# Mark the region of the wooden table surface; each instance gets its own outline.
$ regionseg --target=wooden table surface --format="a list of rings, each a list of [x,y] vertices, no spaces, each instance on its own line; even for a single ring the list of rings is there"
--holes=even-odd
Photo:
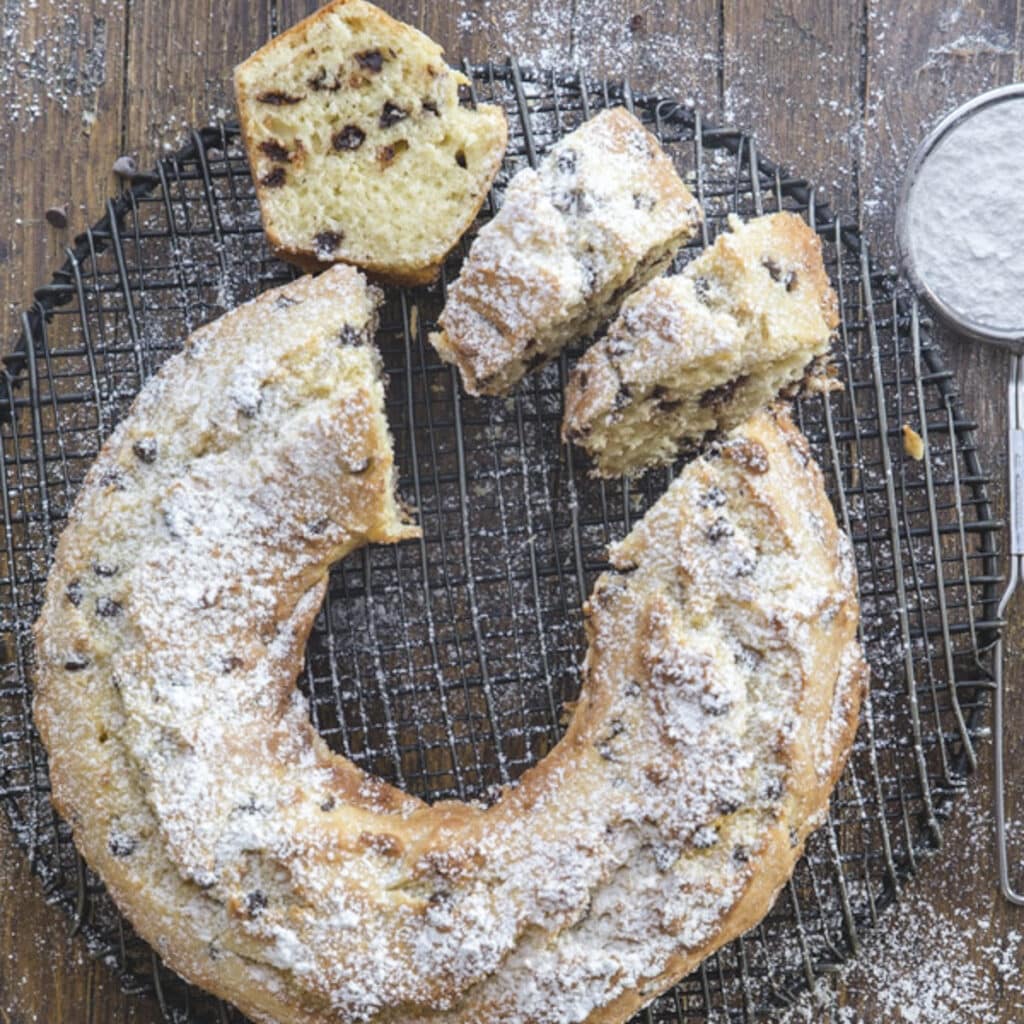
[[[927,128],[945,112],[976,92],[1024,78],[1024,0],[905,0],[459,0],[449,3],[380,0],[390,12],[426,30],[456,57],[501,57],[511,51],[546,62],[577,61],[595,73],[628,74],[634,85],[694,98],[714,119],[757,130],[760,149],[820,184],[840,209],[859,217],[883,264],[891,259],[894,194],[910,153]],[[7,0],[0,7],[0,307],[0,339],[14,339],[19,309],[61,260],[63,247],[99,215],[116,182],[109,172],[115,156],[128,151],[150,166],[162,146],[178,143],[184,126],[231,116],[230,68],[274,32],[316,8],[313,0]],[[954,815],[943,855],[927,862],[912,886],[912,910],[893,913],[885,931],[919,937],[922,913],[935,916],[939,930],[971,924],[971,964],[947,964],[953,982],[966,969],[989,994],[984,1012],[962,1007],[933,1020],[1007,1024],[1024,1020],[1020,985],[1005,984],[1019,964],[1024,915],[997,900],[988,803],[992,749],[985,745],[970,805]],[[122,995],[108,969],[88,959],[60,912],[46,905],[20,854],[0,825],[0,1023],[158,1022],[156,1003]],[[996,506],[1004,510],[1006,359],[1000,352],[965,348],[945,337],[947,357],[958,374],[966,407],[977,421],[984,464],[996,478]],[[904,1020],[932,1023],[879,989],[877,963],[872,973],[856,968],[844,974],[827,1008],[812,1011],[807,1019],[847,1023]],[[1024,607],[1011,614],[1008,649],[1012,766],[1024,766]],[[890,957],[893,974],[923,952],[888,941],[865,957]],[[70,202],[69,229],[59,232],[43,221],[46,208]],[[1024,771],[1017,771],[1015,817],[1024,823]],[[1000,964],[993,950],[1008,951],[1018,964]]]

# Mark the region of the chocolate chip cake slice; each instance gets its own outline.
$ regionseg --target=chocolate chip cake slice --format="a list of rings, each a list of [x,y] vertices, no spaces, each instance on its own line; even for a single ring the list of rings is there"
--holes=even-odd
[[[700,225],[700,208],[655,138],[624,108],[606,110],[554,145],[537,170],[524,169],[511,181],[500,213],[479,232],[457,282],[450,288],[438,331],[430,339],[442,358],[457,365],[470,394],[504,394],[526,374],[556,356],[567,343],[588,334],[615,314],[625,297],[661,272]]]
[[[446,255],[471,224],[501,163],[507,137],[506,119],[500,107],[471,105],[468,79],[445,64],[441,48],[424,35],[362,0],[336,0],[274,39],[235,69],[235,85],[242,129],[267,235],[276,253],[309,271],[334,262],[346,262],[400,285],[426,283],[435,278]]]
[[[571,375],[566,393],[563,438],[577,443],[590,453],[597,476],[635,474],[654,464],[667,463],[714,431],[731,429],[805,376],[808,366],[825,354],[838,319],[836,297],[823,266],[820,241],[804,221],[792,213],[778,213],[742,223],[731,217],[730,231],[719,236],[714,245],[690,265],[681,276],[656,280],[628,300],[606,336],[582,357]]]

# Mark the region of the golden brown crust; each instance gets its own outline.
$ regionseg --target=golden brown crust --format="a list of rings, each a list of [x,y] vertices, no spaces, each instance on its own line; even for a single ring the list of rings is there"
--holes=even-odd
[[[823,811],[850,745],[863,683],[853,565],[805,443],[784,414],[758,416],[688,468],[612,556],[588,603],[586,684],[563,742],[490,809],[452,802],[426,807],[327,751],[291,691],[331,559],[359,544],[408,536],[390,496],[390,455],[365,347],[358,344],[372,311],[349,270],[338,268],[316,282],[299,281],[207,329],[146,388],[91,470],[60,543],[37,630],[40,674],[35,716],[51,757],[55,799],[73,826],[76,842],[138,929],[175,969],[262,1021],[541,1024],[557,1021],[619,1021],[766,911]],[[295,336],[262,330],[274,352],[247,353],[248,329],[266,321],[281,297]],[[258,367],[265,435],[246,424]]]
[[[837,319],[837,301],[824,269],[819,238],[798,216],[780,212],[741,223],[737,220],[679,276],[652,281],[628,300],[605,336],[579,359],[566,388],[563,440],[579,443],[593,459],[595,476],[637,474],[652,465],[669,463],[715,431],[729,430],[802,380],[810,365],[826,356]]]
[[[356,265],[379,280],[405,286],[427,284],[436,278],[446,256],[471,225],[500,166],[507,142],[507,125],[502,108],[488,104],[472,108],[459,105],[459,91],[470,86],[465,76],[444,64],[442,50],[426,36],[363,0],[335,0],[266,44],[234,70],[241,131],[268,240],[276,254],[310,273],[340,261]],[[356,132],[346,141],[338,126]]]

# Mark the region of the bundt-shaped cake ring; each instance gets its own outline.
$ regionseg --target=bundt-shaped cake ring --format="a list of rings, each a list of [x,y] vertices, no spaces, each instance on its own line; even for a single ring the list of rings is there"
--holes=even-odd
[[[356,270],[340,267],[267,293],[199,331],[143,390],[90,469],[58,546],[37,631],[36,720],[49,753],[54,797],[82,852],[136,928],[174,969],[263,1022],[541,1022],[620,1021],[764,915],[820,819],[852,740],[865,673],[857,640],[854,566],[804,441],[783,413],[759,414],[689,466],[613,554],[587,605],[588,651],[582,692],[562,742],[489,807],[456,802],[425,804],[365,774],[325,746],[294,684],[332,562],[365,544],[415,536],[396,501],[379,359],[372,343],[377,297]]]

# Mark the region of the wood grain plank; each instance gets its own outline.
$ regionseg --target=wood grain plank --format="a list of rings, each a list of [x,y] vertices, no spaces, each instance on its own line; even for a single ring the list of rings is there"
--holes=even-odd
[[[187,128],[235,118],[232,73],[234,66],[270,38],[271,8],[267,2],[254,4],[245,0],[169,0],[165,3],[133,0],[127,40],[127,95],[123,137],[127,151],[138,154],[142,165],[150,165],[158,154],[158,147],[178,148],[184,141]]]
[[[860,58],[863,29],[860,6],[852,3],[821,3],[817,0],[724,0],[724,108],[729,123],[755,133],[760,152],[817,185],[838,210],[855,211],[857,198],[857,160],[861,109]]]
[[[89,223],[114,185],[108,156],[116,148],[123,99],[121,75],[125,12],[121,1],[84,0],[74,5],[6,3],[0,6],[0,78],[4,83],[4,102],[0,111],[0,279],[0,344],[6,350],[18,328],[18,310],[31,303],[33,289],[44,283],[63,259],[63,248]],[[47,207],[69,203],[69,228],[55,230],[43,219]]]
[[[861,165],[863,228],[883,266],[894,261],[894,204],[906,165],[921,138],[945,113],[977,93],[1012,80],[1021,63],[1021,12],[1018,0],[970,0],[939,9],[927,0],[868,0],[864,106],[865,112]],[[926,864],[918,881],[925,911],[972,927],[972,946],[979,951],[970,967],[973,976],[999,992],[1002,982],[993,958],[979,954],[984,947],[997,948],[1011,929],[1021,927],[1024,915],[997,897],[991,818],[959,811],[948,824],[944,837],[948,858]],[[983,466],[996,478],[992,490],[997,516],[1005,515],[1006,427],[1005,389],[1008,365],[1004,352],[982,346],[964,344],[947,331],[938,330],[939,339],[960,385],[967,414],[979,423],[977,437]],[[854,967],[839,1000],[863,1020],[881,1019],[883,999],[863,978],[871,973]],[[1024,694],[1024,602],[1017,602],[1006,637],[1007,680],[1011,693]],[[1010,766],[1024,765],[1024,700],[1009,701],[1008,757]],[[980,768],[971,785],[981,806],[989,807],[992,788],[992,752],[987,742],[979,750]],[[1024,1006],[1010,993],[1000,1005],[1000,1022],[1012,1024],[1024,1016]],[[1024,818],[1024,773],[1013,768],[1016,818]],[[948,859],[969,848],[980,852],[979,865]],[[1016,847],[1017,861],[1024,862],[1024,848]],[[979,843],[978,828],[985,830]]]

